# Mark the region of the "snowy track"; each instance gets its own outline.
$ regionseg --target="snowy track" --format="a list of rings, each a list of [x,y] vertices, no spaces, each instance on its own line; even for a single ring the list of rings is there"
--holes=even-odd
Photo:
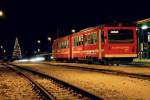
[[[40,100],[40,97],[34,92],[33,92],[32,88],[33,89],[29,82],[25,79],[19,75],[8,68],[2,65],[0,65],[0,100]]]
[[[116,75],[125,76],[133,78],[136,78],[145,80],[149,80],[150,82],[150,75],[146,75],[138,73],[133,73],[122,71],[116,70],[106,69],[102,69],[90,68],[86,67],[76,66],[62,65],[57,65],[47,64],[53,66],[58,66],[65,67],[71,69],[77,69],[84,70],[92,72],[92,71],[97,72],[108,74]]]
[[[48,92],[52,94],[54,98],[59,100],[62,99],[78,100],[92,100],[90,99],[98,100],[102,100],[102,98],[96,96],[88,92],[86,92],[86,91],[72,85],[57,79],[53,77],[47,75],[38,71],[36,71],[32,69],[25,68],[17,66],[14,67],[21,69],[23,72],[24,70],[26,74],[27,72],[32,78],[33,79],[35,80],[44,87],[45,87]]]
[[[101,97],[105,100],[150,100],[150,94],[149,96],[150,90],[150,81],[137,78],[133,78],[121,75],[115,75],[102,73],[95,71],[84,70],[76,68],[71,68],[60,66],[56,66],[48,65],[40,63],[28,63],[24,64],[16,64],[23,67],[24,68],[30,68],[36,70],[37,70],[46,74],[57,78],[73,85],[81,88],[97,96]],[[137,74],[138,73],[149,75],[149,70],[146,68],[138,68],[134,67],[134,68],[114,66],[115,67],[109,66],[92,65],[78,64],[70,64],[70,66],[90,67],[98,69],[99,68],[100,69],[109,68],[109,69],[135,73]],[[57,65],[59,64],[57,63],[56,63]]]
[[[32,88],[32,91],[33,89],[35,93],[36,91],[36,93],[39,97],[40,99],[47,100],[55,100],[53,96],[47,92],[45,88],[44,88],[30,77],[29,75],[23,73],[19,70],[18,69],[8,65],[3,65],[14,71],[18,73],[18,75],[22,76],[27,79],[30,84]]]

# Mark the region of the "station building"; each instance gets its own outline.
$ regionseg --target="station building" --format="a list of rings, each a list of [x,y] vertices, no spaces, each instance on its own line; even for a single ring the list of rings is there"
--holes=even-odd
[[[138,53],[138,57],[141,58],[150,58],[150,18],[148,18],[146,19],[137,21],[136,24],[137,24],[137,28],[138,42],[138,51],[139,49]]]

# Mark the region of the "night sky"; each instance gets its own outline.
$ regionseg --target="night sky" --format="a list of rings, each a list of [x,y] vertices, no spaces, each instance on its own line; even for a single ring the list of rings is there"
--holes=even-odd
[[[131,3],[131,0],[97,0],[58,0],[23,0],[0,0],[0,9],[2,9],[3,10],[5,14],[5,18],[0,18],[0,45],[3,45],[4,47],[7,51],[7,56],[11,57],[15,39],[16,35],[19,39],[19,42],[21,46],[22,52],[25,55],[32,55],[33,53],[37,48],[37,40],[40,39],[41,43],[42,51],[47,51],[48,44],[47,39],[48,36],[52,37],[52,39],[70,34],[71,34],[71,29],[73,28],[77,30],[78,32],[78,30],[92,26],[96,26],[101,24],[110,23],[115,22],[113,21],[122,22],[132,22],[141,19],[149,18],[150,16],[150,9],[149,2],[139,0],[133,0]]]

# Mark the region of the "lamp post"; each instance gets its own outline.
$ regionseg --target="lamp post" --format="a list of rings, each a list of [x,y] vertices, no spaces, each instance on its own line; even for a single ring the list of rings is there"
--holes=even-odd
[[[48,39],[48,60],[50,60],[50,53],[51,41],[51,37],[46,38]]]
[[[41,41],[39,40],[37,40],[38,46],[37,52],[39,53],[41,51],[40,48]]]

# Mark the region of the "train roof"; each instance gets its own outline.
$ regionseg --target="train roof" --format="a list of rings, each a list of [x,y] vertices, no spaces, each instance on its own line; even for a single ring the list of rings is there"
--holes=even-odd
[[[136,27],[136,26],[132,24],[131,26],[129,25],[124,24],[120,23],[116,23],[112,24],[103,24],[98,26],[90,27],[86,28],[72,34],[66,36],[60,37],[54,40],[54,41],[64,39],[62,38],[66,38],[70,36],[70,35],[77,34],[81,32],[86,32],[94,30],[99,28],[110,27]]]
[[[70,36],[71,35],[67,35],[67,36],[60,37],[54,40],[54,41],[64,39],[62,38],[66,38]]]

